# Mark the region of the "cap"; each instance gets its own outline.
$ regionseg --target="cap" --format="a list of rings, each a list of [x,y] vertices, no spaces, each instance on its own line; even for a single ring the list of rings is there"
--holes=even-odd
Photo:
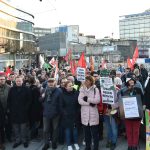
[[[135,78],[131,77],[133,78],[126,78],[126,83],[131,80],[132,80],[136,82]]]
[[[51,82],[55,81],[55,78],[50,78],[49,77],[48,82],[51,81]]]

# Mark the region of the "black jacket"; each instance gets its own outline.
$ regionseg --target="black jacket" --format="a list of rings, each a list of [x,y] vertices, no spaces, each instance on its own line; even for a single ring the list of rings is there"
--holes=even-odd
[[[138,118],[142,118],[143,116],[143,109],[142,105],[144,104],[144,97],[143,93],[141,89],[137,87],[133,87],[133,88],[134,89],[130,90],[126,87],[125,87],[119,91],[119,94],[121,94],[121,96],[126,96],[130,97],[130,93],[132,93],[132,96],[136,96],[137,98],[137,104],[139,109],[139,113],[140,117]]]
[[[66,89],[63,93],[63,100],[62,98],[63,102],[63,121],[64,127],[69,128],[73,128],[74,126],[78,126],[79,122],[79,118],[80,114],[79,112],[80,108],[79,110],[80,107],[78,103],[78,97],[79,91],[78,93],[75,89],[71,92],[67,92]]]
[[[145,68],[141,68],[141,70],[140,70],[143,80],[144,84],[148,76],[148,72]]]
[[[150,110],[150,78],[145,89],[144,97],[144,101],[146,106],[146,108]]]
[[[31,104],[32,98],[30,89],[24,86],[19,87],[15,86],[11,88],[8,94],[8,110],[10,111],[10,115],[11,117],[12,123],[25,123],[29,121],[29,111],[31,107]]]
[[[40,121],[42,116],[42,104],[39,99],[40,99],[40,92],[39,88],[35,85],[31,85],[30,87],[31,91],[32,101],[30,111],[29,118],[30,116],[30,121],[32,122],[36,121]]]
[[[49,101],[47,101],[47,97],[45,96],[43,103],[43,116],[47,118],[51,119],[56,116],[61,114],[62,112],[62,99],[61,101],[62,96],[62,92],[60,88],[54,88],[56,89],[52,92],[50,97],[51,97]],[[46,90],[45,92],[47,92]]]
[[[0,127],[4,126],[4,117],[5,119],[4,111],[1,101],[0,102]]]

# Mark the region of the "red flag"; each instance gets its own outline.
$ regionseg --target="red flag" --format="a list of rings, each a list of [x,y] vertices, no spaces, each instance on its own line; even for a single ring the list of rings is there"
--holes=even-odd
[[[139,54],[138,47],[136,46],[133,56],[132,61],[132,65],[134,65],[136,61],[139,56]]]
[[[70,68],[72,75],[74,75],[76,70],[75,71],[75,66],[74,61],[70,61],[70,64],[71,68]]]
[[[6,71],[6,76],[9,76],[11,73],[11,69],[8,67]]]
[[[78,67],[85,68],[86,68],[86,62],[84,57],[84,53],[83,51],[78,62]]]
[[[65,59],[66,62],[70,61],[72,58],[72,52],[70,48],[69,50],[64,59]]]
[[[128,68],[131,68],[132,70],[133,66],[132,63],[129,57],[128,56],[127,63]]]
[[[91,56],[90,59],[90,69],[92,73],[94,70],[94,63],[93,56]]]
[[[56,61],[54,57],[50,60],[49,64],[54,68],[56,65]]]

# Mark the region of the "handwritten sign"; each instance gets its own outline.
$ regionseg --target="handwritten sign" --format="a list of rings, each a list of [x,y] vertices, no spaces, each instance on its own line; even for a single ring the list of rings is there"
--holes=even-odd
[[[101,90],[102,98],[102,102],[105,103],[110,104],[114,104],[115,95],[114,92],[115,89],[112,81],[112,78],[106,77],[101,77],[100,80]]]
[[[78,67],[77,70],[77,80],[83,82],[81,81],[85,81],[85,68],[82,68]]]
[[[123,105],[125,116],[125,118],[138,118],[139,116],[138,106],[136,97],[125,97],[127,98],[123,98]]]

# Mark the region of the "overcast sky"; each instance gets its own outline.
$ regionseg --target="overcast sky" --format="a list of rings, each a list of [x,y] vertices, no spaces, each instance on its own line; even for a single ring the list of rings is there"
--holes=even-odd
[[[118,38],[119,36],[119,16],[130,14],[139,13],[144,12],[145,10],[150,8],[150,0],[42,0],[42,3],[38,0],[10,0],[18,7],[31,13],[35,16],[35,18],[34,22],[36,27],[54,27],[59,26],[59,22],[62,25],[79,25],[79,27],[80,33],[84,33],[86,35],[96,35],[96,38],[102,38],[105,36],[112,36],[112,32],[114,38]]]

